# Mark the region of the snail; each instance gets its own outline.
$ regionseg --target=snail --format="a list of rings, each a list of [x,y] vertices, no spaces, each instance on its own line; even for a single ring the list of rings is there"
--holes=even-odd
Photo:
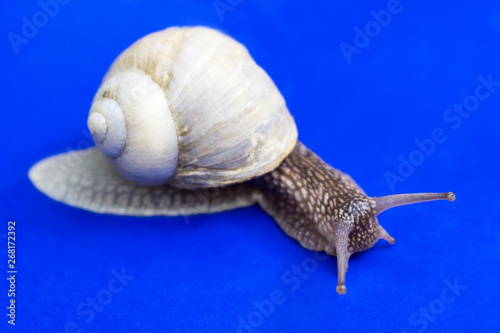
[[[354,253],[371,248],[379,238],[394,244],[394,239],[378,224],[377,215],[392,207],[426,201],[444,199],[452,201],[456,198],[452,192],[407,194],[370,197],[346,174],[328,165],[298,140],[297,128],[282,96],[266,72],[256,64],[245,47],[230,37],[214,29],[203,27],[172,27],[141,38],[120,54],[108,70],[92,102],[88,118],[88,126],[96,147],[52,156],[36,164],[28,173],[36,188],[57,201],[98,213],[137,216],[163,215],[168,216],[218,212],[258,204],[275,219],[284,232],[312,251],[323,251],[337,258],[338,280],[336,290],[340,295],[346,292],[345,279],[349,257]]]

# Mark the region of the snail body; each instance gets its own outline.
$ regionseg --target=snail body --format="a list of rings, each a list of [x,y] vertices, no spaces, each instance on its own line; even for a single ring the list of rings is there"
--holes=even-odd
[[[273,217],[284,231],[306,248],[336,256],[338,268],[337,293],[345,293],[345,275],[350,254],[371,248],[379,238],[394,243],[394,239],[379,225],[376,216],[387,208],[423,201],[443,199],[454,201],[454,193],[425,193],[370,197],[347,175],[325,163],[297,139],[297,129],[283,98],[271,79],[253,60],[244,46],[216,30],[201,27],[171,28],[145,36],[122,53],[111,66],[93,100],[88,119],[88,126],[97,148],[57,155],[39,162],[29,172],[30,179],[37,188],[52,198],[70,205],[99,213],[140,216],[163,215],[170,216],[217,212],[257,204]],[[214,194],[207,196],[200,192],[208,187]]]

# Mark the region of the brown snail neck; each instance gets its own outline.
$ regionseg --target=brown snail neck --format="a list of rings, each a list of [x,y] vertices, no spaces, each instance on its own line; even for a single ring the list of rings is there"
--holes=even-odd
[[[429,193],[396,195],[374,198],[367,196],[351,177],[332,167],[326,163],[299,141],[290,155],[275,170],[249,181],[259,189],[258,202],[263,209],[272,216],[286,233],[306,248],[316,251],[324,251],[331,255],[337,256],[338,280],[337,293],[345,293],[345,278],[349,257],[354,253],[371,248],[379,238],[394,244],[394,240],[379,224],[376,216],[381,212],[392,207],[424,201],[444,199],[452,201],[455,195],[451,193]]]

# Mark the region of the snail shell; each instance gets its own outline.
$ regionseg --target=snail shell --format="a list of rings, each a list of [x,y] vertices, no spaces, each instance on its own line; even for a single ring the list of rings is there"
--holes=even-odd
[[[156,185],[167,184],[181,188],[215,187],[244,181],[275,169],[292,150],[297,142],[297,129],[280,92],[264,70],[255,63],[244,46],[233,39],[213,29],[202,27],[174,27],[145,36],[133,44],[116,59],[108,71],[93,100],[88,119],[88,126],[97,146],[106,155],[113,166],[124,178],[141,185]]]

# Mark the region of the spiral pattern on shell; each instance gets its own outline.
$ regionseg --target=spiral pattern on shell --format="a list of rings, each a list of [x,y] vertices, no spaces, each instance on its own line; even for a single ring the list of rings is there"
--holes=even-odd
[[[167,183],[177,187],[188,188],[220,186],[247,180],[273,170],[293,149],[297,140],[297,129],[282,96],[268,75],[253,60],[244,46],[233,39],[215,30],[202,27],[178,28],[174,27],[145,36],[132,45],[117,58],[108,71],[93,101],[88,120],[88,126],[98,147],[107,157],[116,170],[127,179],[133,182],[146,185],[159,185]]]

